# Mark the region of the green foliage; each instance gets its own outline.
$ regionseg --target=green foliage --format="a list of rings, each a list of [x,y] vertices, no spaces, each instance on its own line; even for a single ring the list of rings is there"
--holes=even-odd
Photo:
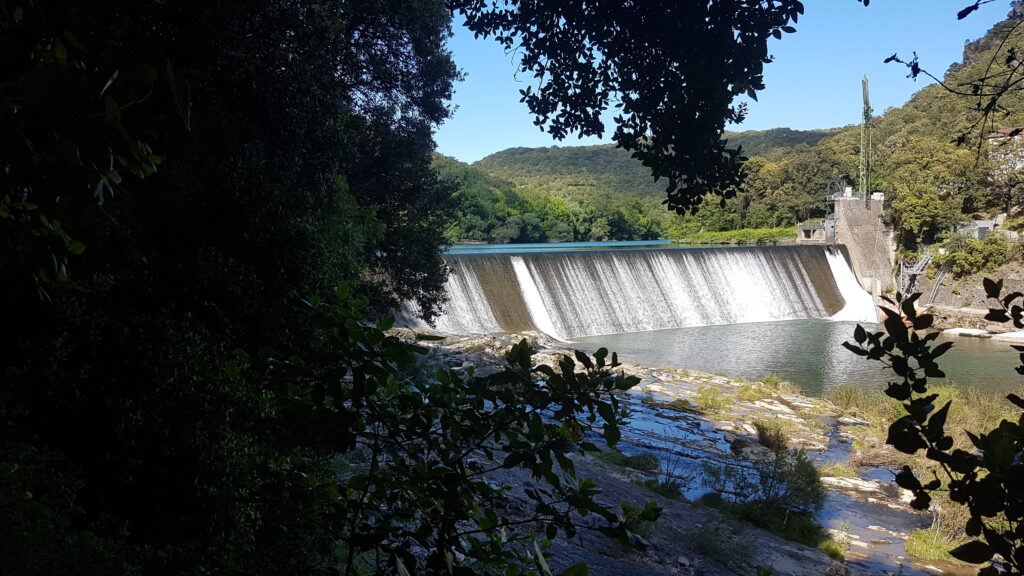
[[[918,334],[932,325],[931,315],[918,315],[914,304],[921,294],[914,294],[902,301],[898,308],[882,308],[885,314],[884,331],[870,333],[858,325],[852,341],[843,345],[858,355],[887,364],[898,378],[887,386],[886,395],[902,403],[905,414],[889,426],[887,442],[901,452],[912,455],[922,451],[936,465],[932,480],[923,483],[911,467],[906,465],[896,477],[897,484],[914,493],[913,507],[920,509],[929,508],[935,491],[948,490],[950,500],[966,506],[970,513],[963,530],[972,539],[949,552],[958,559],[977,564],[989,562],[996,553],[1002,556],[1002,562],[983,569],[984,573],[1019,573],[1024,565],[1024,540],[1014,527],[1024,520],[1024,505],[1020,489],[1020,454],[1024,453],[1024,411],[1015,420],[1004,419],[996,427],[985,432],[967,432],[972,448],[959,448],[946,428],[952,400],[939,404],[939,395],[929,389],[928,378],[944,376],[936,361],[953,343],[930,345],[938,333]],[[1017,328],[1024,327],[1024,310],[1018,302],[1023,298],[1020,293],[1002,294],[1002,282],[985,279],[986,294],[998,303],[985,318],[997,322],[1013,322]],[[1016,408],[1024,410],[1024,400],[1011,393],[1007,398]]]
[[[980,240],[956,235],[952,235],[941,244],[947,253],[935,256],[934,262],[939,265],[949,263],[955,277],[962,277],[984,272],[992,272],[1009,260],[1009,245],[1001,235],[993,234],[984,240]]]
[[[728,140],[730,144],[740,146],[747,157],[764,156],[779,148],[792,148],[800,145],[813,146],[823,139],[836,134],[841,130],[837,128],[809,130],[795,130],[788,128],[776,128],[765,130],[751,130],[739,132],[726,131],[722,137]]]
[[[817,544],[817,548],[834,560],[838,562],[844,562],[846,550],[844,546],[829,538],[821,541]]]
[[[656,471],[660,469],[660,460],[656,454],[648,452],[642,452],[638,454],[627,456],[624,461],[624,465],[631,468],[642,471]]]
[[[632,240],[655,239],[663,235],[664,224],[670,217],[654,198],[661,193],[652,191],[652,195],[641,199],[632,198],[604,180],[582,193],[574,193],[572,188],[581,176],[574,171],[582,169],[602,169],[586,164],[582,166],[577,163],[556,167],[570,172],[547,178],[537,178],[546,171],[532,163],[527,164],[525,172],[518,169],[524,166],[513,165],[511,170],[502,170],[502,164],[490,162],[496,155],[486,158],[472,166],[435,154],[434,165],[442,179],[455,184],[458,220],[448,233],[452,240],[488,241],[496,243],[603,240]],[[511,161],[530,162],[531,155],[511,155]],[[603,147],[574,149],[577,156]],[[498,155],[521,150],[528,152],[532,149],[511,149]],[[647,176],[641,172],[641,180]]]
[[[845,477],[854,478],[858,476],[857,472],[848,465],[843,463],[834,463],[821,468],[819,472],[822,477]]]
[[[813,463],[801,451],[788,451],[769,462],[755,462],[750,470],[734,466],[718,466],[708,463],[703,463],[705,485],[715,490],[701,498],[701,503],[714,507],[734,517],[753,523],[785,538],[815,547],[827,539],[825,532],[813,519],[813,513],[823,506],[826,494]]]
[[[949,541],[934,529],[920,529],[909,532],[904,545],[908,555],[921,560],[951,562],[955,564],[963,564],[963,562],[952,556],[949,551],[964,543],[964,541]]]
[[[643,452],[633,455],[626,455],[621,450],[615,449],[596,452],[595,455],[598,459],[608,464],[622,467],[626,467],[641,471],[656,471],[660,469],[660,461],[656,454],[648,452]]]
[[[662,496],[670,499],[677,500],[681,498],[681,490],[683,486],[681,482],[672,479],[652,478],[643,478],[641,479],[634,479],[633,482],[650,490]]]
[[[713,412],[722,410],[730,404],[730,400],[724,395],[720,389],[710,386],[703,386],[698,388],[695,400],[696,406],[703,412]]]
[[[556,366],[531,366],[531,349],[524,339],[506,354],[507,369],[488,377],[463,379],[449,371],[440,371],[429,380],[403,380],[399,369],[413,362],[412,349],[361,320],[365,303],[343,301],[338,304],[313,302],[313,311],[322,330],[319,347],[309,360],[267,358],[270,386],[278,412],[321,425],[284,440],[319,449],[324,457],[361,448],[369,461],[353,474],[342,478],[330,476],[316,478],[341,497],[336,503],[345,550],[344,574],[381,569],[375,558],[437,572],[457,554],[466,559],[458,564],[499,566],[528,560],[515,554],[514,544],[531,538],[531,534],[514,530],[526,520],[542,527],[548,539],[560,532],[576,533],[570,514],[595,514],[607,521],[605,533],[630,540],[629,523],[656,518],[656,510],[610,510],[592,500],[598,491],[592,481],[576,478],[569,452],[597,449],[583,437],[584,425],[603,424],[603,436],[614,447],[624,413],[614,396],[638,383],[637,378],[614,374],[604,349],[592,356],[563,357]],[[533,508],[525,520],[505,504],[510,487],[487,482],[489,472],[501,468],[522,468],[548,486],[524,491]],[[416,558],[409,550],[409,542],[428,552],[426,558]],[[337,386],[343,374],[352,374],[351,382]],[[544,378],[546,386],[536,386],[532,375]],[[249,370],[241,372],[241,378],[253,377]],[[381,515],[380,510],[393,510],[397,514]]]
[[[825,392],[825,398],[834,404],[844,412],[849,413],[855,413],[864,411],[870,408],[872,400],[867,392],[861,388],[851,384],[841,384]]]
[[[754,420],[753,424],[760,444],[772,450],[777,455],[783,455],[787,449],[788,441],[787,435],[782,425],[776,420],[759,420]]]
[[[726,244],[749,245],[773,245],[782,240],[791,240],[796,238],[797,230],[793,227],[782,227],[778,228],[746,229],[706,232],[689,232],[678,228],[669,230],[669,237],[676,242],[688,244]]]
[[[749,470],[746,466],[717,465],[705,462],[701,464],[705,473],[704,484],[719,494],[730,496],[732,502],[748,506],[750,515],[767,517],[787,511],[812,513],[820,509],[824,503],[825,493],[817,469],[802,451],[784,450],[771,460],[751,463]]]

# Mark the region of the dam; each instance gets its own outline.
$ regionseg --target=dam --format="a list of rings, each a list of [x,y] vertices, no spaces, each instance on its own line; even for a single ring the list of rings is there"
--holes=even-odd
[[[590,336],[702,326],[824,318],[871,322],[877,321],[871,297],[858,285],[844,247],[804,246],[532,252],[497,254],[458,254],[445,257],[452,271],[446,285],[448,303],[432,327],[445,334],[477,334],[537,330],[561,340]],[[428,328],[408,306],[397,314],[400,323],[411,327]]]

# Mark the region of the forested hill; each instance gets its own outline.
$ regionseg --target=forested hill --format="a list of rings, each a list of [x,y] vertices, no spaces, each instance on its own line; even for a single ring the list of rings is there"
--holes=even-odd
[[[625,151],[610,144],[593,146],[554,146],[546,148],[511,148],[489,155],[472,165],[493,176],[507,180],[521,186],[530,185],[538,187],[555,196],[564,197],[580,194],[602,196],[608,194],[635,198],[660,197],[664,195],[664,184],[652,182],[649,171]],[[788,148],[803,144],[813,146],[823,139],[841,132],[839,128],[803,131],[786,128],[777,128],[761,131],[725,132],[730,144],[742,146],[744,154],[750,156],[763,155],[777,148]]]
[[[825,138],[833,136],[841,132],[843,128],[837,128],[806,130],[795,130],[783,127],[766,130],[751,130],[739,132],[726,131],[723,137],[728,140],[729,144],[741,146],[744,155],[749,157],[756,156],[763,156],[778,148],[791,148],[803,144],[813,147]]]

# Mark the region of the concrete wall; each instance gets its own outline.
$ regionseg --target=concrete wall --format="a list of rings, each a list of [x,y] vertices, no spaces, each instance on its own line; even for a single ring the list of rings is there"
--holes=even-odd
[[[835,209],[838,218],[837,243],[847,247],[854,271],[863,288],[877,297],[881,293],[896,291],[896,284],[893,273],[895,257],[895,246],[891,229],[887,228],[882,220],[883,199],[873,199],[866,205],[864,199],[850,198],[836,198]]]

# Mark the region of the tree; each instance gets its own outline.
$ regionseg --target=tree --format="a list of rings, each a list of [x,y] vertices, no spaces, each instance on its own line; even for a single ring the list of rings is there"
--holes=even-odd
[[[257,2],[0,2],[0,296],[19,305],[6,312],[0,338],[0,459],[6,474],[2,498],[36,527],[36,518],[53,518],[35,541],[44,549],[23,572],[48,572],[51,561],[102,574],[125,569],[154,573],[213,571],[266,572],[322,565],[334,542],[326,493],[293,478],[328,476],[328,460],[306,458],[305,446],[279,447],[272,438],[277,429],[299,425],[267,404],[266,379],[225,377],[236,351],[307,351],[318,338],[301,301],[330,293],[345,280],[386,299],[417,297],[428,311],[445,277],[439,251],[445,206],[429,165],[432,127],[444,117],[455,69],[443,46],[451,16],[438,2],[338,2],[268,0]]]
[[[466,1],[452,2],[457,12],[466,18],[466,25],[478,35],[492,36],[509,50],[521,53],[521,70],[537,79],[537,86],[522,90],[522,99],[536,117],[535,123],[559,140],[572,133],[601,136],[605,128],[600,115],[613,106],[618,109],[613,140],[642,162],[655,178],[667,178],[667,206],[680,213],[696,209],[708,192],[731,195],[740,182],[740,153],[720,140],[726,121],[741,122],[746,110],[732,103],[734,97],[745,94],[754,97],[763,86],[762,66],[769,61],[767,39],[782,37],[803,12],[803,4],[796,0],[739,3],[727,0],[642,2],[624,5],[620,2],[572,2],[548,3],[511,0],[500,5]]]
[[[890,300],[891,307],[883,307],[884,331],[870,333],[858,324],[854,334],[854,342],[844,342],[845,347],[858,355],[887,366],[897,377],[886,388],[887,395],[901,402],[906,414],[890,424],[887,443],[907,455],[925,451],[927,459],[935,463],[932,479],[925,481],[907,465],[896,476],[897,484],[913,493],[912,507],[926,510],[931,502],[930,494],[939,490],[947,491],[951,501],[966,506],[971,516],[964,527],[966,534],[974,539],[949,552],[956,558],[975,564],[990,563],[978,571],[980,576],[1003,574],[1020,575],[1024,569],[1024,537],[1020,529],[1024,520],[1024,494],[1019,490],[1024,477],[1021,461],[1024,456],[1024,412],[1015,423],[1004,419],[994,430],[968,432],[972,447],[956,447],[945,426],[951,403],[935,406],[937,395],[928,391],[928,379],[945,376],[935,361],[953,346],[952,341],[932,346],[939,332],[921,333],[932,325],[932,315],[918,314],[915,304],[921,294],[913,294],[900,303]],[[1024,327],[1024,296],[1018,293],[1002,295],[1002,281],[984,280],[986,295],[996,300],[997,307],[991,309],[985,319],[998,322],[1012,322],[1018,328]],[[1006,399],[1024,411],[1024,401],[1014,393]],[[1024,375],[1024,357],[1022,353],[1022,366],[1016,370]],[[1021,353],[1024,347],[1014,346]]]

